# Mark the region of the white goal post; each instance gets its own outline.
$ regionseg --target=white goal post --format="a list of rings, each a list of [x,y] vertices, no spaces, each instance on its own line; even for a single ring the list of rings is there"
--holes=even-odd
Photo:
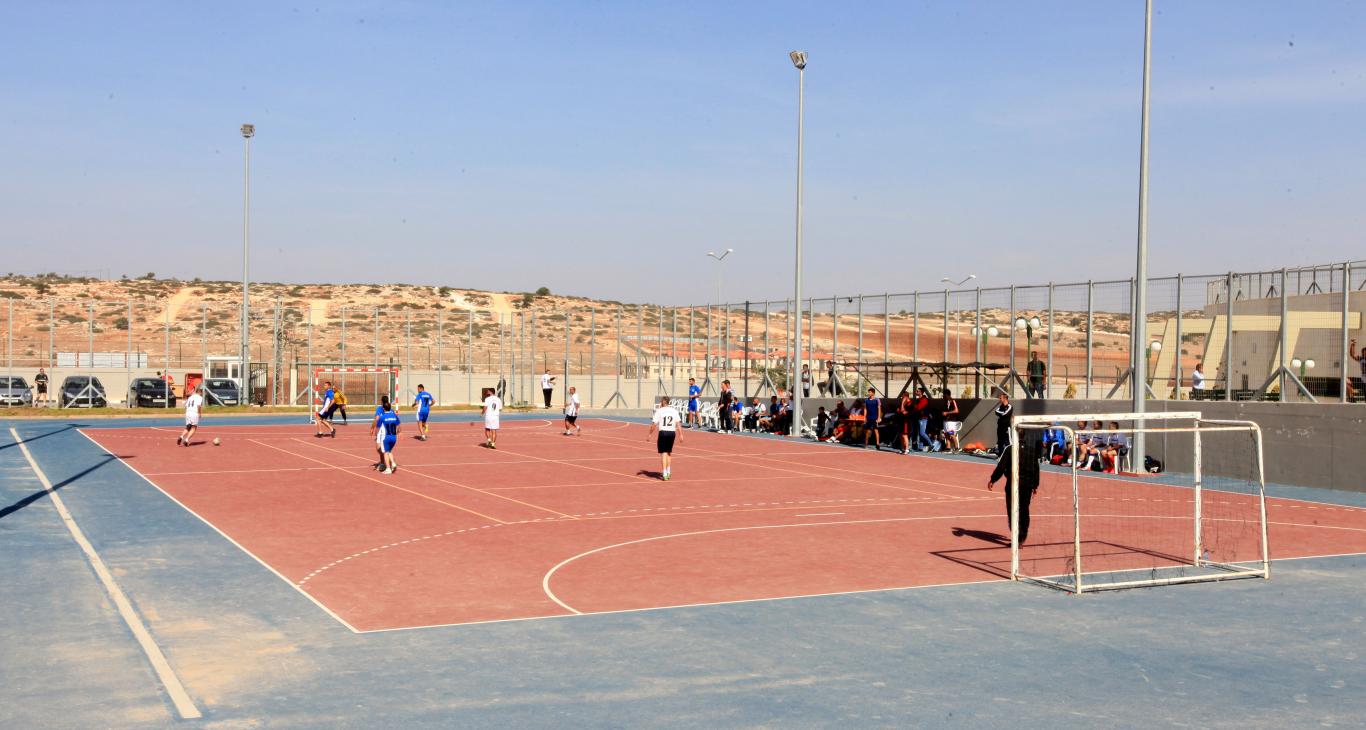
[[[1026,580],[1073,593],[1091,591],[1270,576],[1261,427],[1251,421],[1207,420],[1197,411],[1174,412],[1016,415],[1009,430],[1011,580]],[[1038,490],[1025,494],[1027,508],[1033,499],[1033,516],[1026,510],[1022,530],[1020,482],[1022,456],[1043,459],[1039,446],[1046,435],[1049,448],[1062,453],[1062,465],[1040,466]],[[1135,474],[1118,475],[1121,458],[1135,436],[1145,439],[1149,452],[1161,454],[1168,467],[1158,475],[1135,463]],[[1096,462],[1114,464],[1116,474],[1090,474],[1082,470]],[[1024,544],[1032,523],[1034,540]]]

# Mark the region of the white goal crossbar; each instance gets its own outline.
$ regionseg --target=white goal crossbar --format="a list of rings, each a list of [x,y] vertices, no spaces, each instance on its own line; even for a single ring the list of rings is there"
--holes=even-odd
[[[1009,434],[1011,450],[1010,478],[1011,502],[1010,514],[1011,580],[1027,580],[1074,593],[1090,591],[1257,577],[1270,579],[1262,434],[1259,425],[1250,421],[1203,419],[1199,411],[1180,412],[1018,415],[1013,418]],[[1095,580],[1102,573],[1129,573],[1133,570],[1095,571],[1087,574],[1083,566],[1083,484],[1078,473],[1077,432],[1070,424],[1097,421],[1138,424],[1131,427],[1087,429],[1087,433],[1165,434],[1190,433],[1193,468],[1189,485],[1192,495],[1193,548],[1187,561],[1183,556],[1179,564],[1196,569],[1190,574],[1162,575],[1157,572],[1137,579]],[[1021,569],[1019,476],[1021,431],[1040,431],[1055,428],[1067,436],[1071,489],[1071,575],[1067,577],[1023,575]],[[1255,458],[1255,469],[1248,479],[1254,491],[1260,560],[1230,562],[1210,559],[1204,540],[1202,506],[1205,488],[1202,464],[1202,433],[1241,432],[1249,434],[1253,445],[1249,458]],[[1146,425],[1150,420],[1158,425]]]

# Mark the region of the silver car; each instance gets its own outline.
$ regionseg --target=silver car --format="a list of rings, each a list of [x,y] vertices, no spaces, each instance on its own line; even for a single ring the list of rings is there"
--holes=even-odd
[[[33,402],[33,394],[29,385],[23,377],[0,376],[0,406],[31,406]]]

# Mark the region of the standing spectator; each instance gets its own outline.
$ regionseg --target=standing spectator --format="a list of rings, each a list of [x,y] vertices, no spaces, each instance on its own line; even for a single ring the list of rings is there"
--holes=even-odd
[[[1039,359],[1037,351],[1032,351],[1027,367],[1030,393],[1033,397],[1040,398],[1044,398],[1045,385],[1047,374],[1047,369],[1045,363]]]
[[[1191,376],[1192,399],[1199,399],[1197,393],[1202,394],[1205,389],[1205,375],[1203,372],[1203,362],[1197,362]]]
[[[895,412],[898,422],[893,432],[898,434],[897,443],[902,454],[909,454],[910,448],[910,435],[912,427],[913,413],[913,404],[910,394],[903,390],[900,396]]]
[[[700,427],[699,413],[700,409],[700,399],[701,389],[696,383],[695,378],[688,378],[689,385],[688,390],[687,413],[687,418],[684,427],[696,428]]]
[[[829,391],[829,395],[833,397],[843,394],[843,389],[838,380],[836,374],[836,367],[834,359],[827,360],[827,387]]]
[[[809,365],[804,363],[802,366],[801,379],[801,387],[804,398],[809,398],[811,389],[812,377],[810,372]]]
[[[734,427],[733,420],[732,403],[734,396],[731,390],[731,382],[727,379],[722,381],[721,391],[718,400],[719,429],[721,433],[730,433]]]
[[[47,398],[49,377],[41,366],[34,379],[35,383],[37,396],[34,402],[35,407],[40,402],[46,401]]]
[[[927,432],[930,415],[930,404],[923,387],[917,385],[915,395],[913,399],[912,411],[914,423],[916,430],[913,446],[917,451],[929,451],[932,447],[932,442]]]
[[[541,387],[544,398],[544,407],[548,410],[551,406],[553,389],[556,378],[550,374],[548,367],[541,377]]]
[[[998,393],[998,406],[993,410],[998,419],[996,431],[997,440],[996,451],[999,454],[1003,453],[1009,441],[1009,435],[1011,424],[1013,408],[1008,394],[1003,390]]]
[[[956,452],[962,450],[958,440],[958,434],[962,426],[960,410],[949,389],[945,388],[943,394],[945,401],[942,413],[944,421],[944,445],[945,449]]]
[[[869,439],[871,439],[876,450],[880,450],[880,437],[878,427],[881,418],[881,402],[876,393],[875,387],[868,387],[868,396],[864,402],[864,409],[866,425],[863,444],[865,448]]]

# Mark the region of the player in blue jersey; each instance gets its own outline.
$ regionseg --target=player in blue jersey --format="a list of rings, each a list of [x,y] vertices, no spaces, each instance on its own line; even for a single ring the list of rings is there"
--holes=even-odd
[[[372,467],[377,470],[383,470],[385,466],[383,443],[384,437],[384,431],[381,427],[381,418],[391,404],[389,396],[385,395],[381,397],[381,404],[377,406],[370,422],[370,436],[374,441],[377,454],[377,461]]]
[[[382,437],[381,447],[383,460],[385,465],[384,474],[392,474],[398,469],[394,457],[393,451],[396,444],[400,425],[399,415],[392,408],[390,404],[386,403],[381,406],[382,412],[377,420]]]
[[[434,398],[430,393],[426,391],[424,385],[420,384],[417,387],[417,393],[413,404],[417,409],[416,415],[419,433],[418,439],[424,441],[428,440],[428,432],[429,434],[428,422],[430,410],[434,402]]]
[[[317,413],[315,437],[321,438],[325,436],[336,437],[336,430],[330,421],[337,408],[335,389],[330,381],[325,381],[321,407]]]
[[[700,428],[699,414],[701,389],[696,383],[695,378],[689,378],[687,413],[687,417],[685,427],[696,428]]]

